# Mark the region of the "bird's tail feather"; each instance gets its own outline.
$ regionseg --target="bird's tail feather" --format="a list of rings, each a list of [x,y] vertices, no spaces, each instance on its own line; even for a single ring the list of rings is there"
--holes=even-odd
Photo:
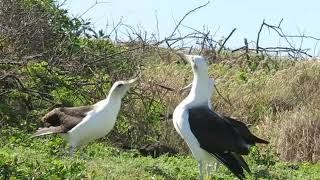
[[[46,128],[42,128],[37,130],[32,136],[32,137],[36,137],[50,134],[59,133],[61,129],[60,127],[50,127]]]
[[[256,143],[269,144],[269,142],[260,138],[259,138],[255,136],[255,141]]]
[[[222,163],[236,176],[241,180],[245,178],[245,175],[243,169],[244,167],[246,170],[249,169],[248,166],[242,158],[236,157],[232,153],[228,152],[227,153],[221,152],[223,153],[214,153],[213,155]],[[249,171],[250,173],[250,170]]]
[[[235,153],[232,153],[233,155],[238,161],[245,170],[249,173],[251,173],[251,171],[248,165],[245,161],[242,156]]]

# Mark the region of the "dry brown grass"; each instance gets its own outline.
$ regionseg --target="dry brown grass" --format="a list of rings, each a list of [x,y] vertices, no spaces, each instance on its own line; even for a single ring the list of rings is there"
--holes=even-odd
[[[179,92],[179,88],[180,89],[190,83],[192,77],[191,68],[177,63],[159,63],[161,64],[151,65],[144,70],[143,74],[142,83],[143,81],[142,87],[146,93],[152,94],[153,98],[158,101],[166,108],[163,114],[164,117],[162,122],[160,122],[159,127],[159,141],[163,144],[176,149],[181,153],[185,153],[189,152],[187,146],[184,142],[182,138],[178,135],[173,126],[172,121],[168,116],[173,113],[174,108],[178,105],[181,100],[187,96],[187,93],[183,92]],[[158,86],[160,85],[174,89],[174,91],[167,90]]]
[[[182,65],[174,63],[165,64],[167,63],[163,63],[161,64],[154,65],[147,67],[143,74],[143,82],[147,82],[142,85],[143,89],[150,91],[155,92],[155,98],[163,103],[167,108],[167,112],[172,112],[176,106],[187,94],[183,92],[179,92],[179,89],[187,85],[191,82],[192,76],[191,68],[187,66]],[[161,85],[167,87],[172,88],[174,91],[167,90],[157,85]]]
[[[188,147],[184,140],[181,138],[174,128],[173,123],[172,121],[165,121],[167,122],[163,122],[161,126],[161,133],[159,139],[159,140],[161,143],[170,147],[172,147],[177,150],[181,153],[186,154],[190,152]]]
[[[232,73],[228,73],[228,75],[220,76],[216,77],[216,85],[221,95],[225,98],[223,98],[217,93],[215,93],[213,100],[214,107],[219,113],[240,118],[243,121],[250,124],[255,124],[259,121],[263,119],[265,114],[269,112],[270,107],[266,106],[269,98],[269,93],[265,90],[266,84],[266,80],[271,77],[260,70],[251,74],[247,74],[247,81],[242,81],[237,78],[237,72]],[[230,69],[230,71],[239,71],[236,69]]]
[[[225,97],[232,105],[229,104],[216,93],[213,102],[217,111],[220,113],[237,117],[241,120],[253,125],[251,128],[257,135],[265,138],[271,140],[271,145],[279,155],[281,159],[289,161],[308,161],[315,162],[319,160],[320,154],[319,148],[320,122],[320,108],[319,104],[320,100],[320,64],[316,62],[298,62],[277,72],[268,74],[263,71],[258,71],[247,75],[248,78],[246,82],[240,82],[235,78],[236,74],[234,68],[223,70],[213,67],[210,68],[211,77],[215,77],[217,83],[217,87]],[[175,74],[176,67],[171,67],[156,73],[155,79],[163,81],[161,83],[171,87],[178,88],[188,84],[180,81],[187,76],[190,80],[191,72],[188,68],[182,74],[181,71]],[[166,105],[170,105],[171,109],[186,95],[170,93],[165,97]]]
[[[270,134],[268,135],[272,140],[272,144],[282,160],[291,161],[305,161],[316,162],[320,160],[320,95],[320,64],[316,62],[299,62],[294,66],[278,72],[271,78],[267,82],[266,90],[269,91],[269,96],[268,105],[273,109],[272,113],[264,115],[266,117],[262,125],[262,134]]]
[[[275,142],[276,144],[277,152],[279,155],[280,159],[287,161],[303,161],[316,162],[320,160],[320,109],[313,109],[314,107],[310,105],[310,107],[297,108],[292,112],[289,111],[282,114],[278,117],[282,120],[279,125],[278,129],[279,131],[278,138]]]
[[[320,91],[320,63],[312,62],[299,62],[301,63],[296,63],[296,65],[292,67],[278,72],[271,78],[269,80],[267,84],[267,88],[270,92],[270,96],[269,105],[276,111],[287,111],[292,109],[297,106],[302,106],[310,103],[311,102],[315,102],[315,99],[317,99]]]

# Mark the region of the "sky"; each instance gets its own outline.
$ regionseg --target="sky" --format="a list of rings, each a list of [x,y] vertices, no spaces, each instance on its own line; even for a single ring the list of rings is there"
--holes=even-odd
[[[277,25],[283,17],[281,27],[285,34],[292,35],[308,35],[320,38],[320,25],[319,21],[320,13],[320,0],[264,0],[210,0],[210,2],[206,7],[202,8],[191,14],[184,20],[182,24],[202,31],[204,26],[214,35],[214,39],[218,40],[229,35],[233,28],[238,28],[225,45],[233,49],[243,46],[244,38],[247,38],[249,42],[256,40],[259,29],[263,20],[271,25]],[[97,30],[100,29],[106,30],[107,25],[117,24],[120,20],[124,23],[134,27],[141,27],[150,33],[157,33],[157,18],[160,38],[167,37],[171,34],[177,22],[190,10],[207,2],[207,0],[103,0],[107,3],[102,3],[95,6],[81,17],[85,19],[89,19]],[[97,1],[95,0],[67,0],[63,8],[68,9],[70,16],[78,16],[82,14]],[[273,31],[269,31],[265,28],[261,35],[260,45],[264,47],[271,46],[284,46],[288,47],[284,39],[279,38]],[[293,43],[295,47],[300,47],[301,43],[303,48],[310,48],[309,54],[316,56],[320,56],[320,42],[304,39],[302,42],[300,38],[293,39],[288,39]],[[182,28],[182,33],[186,30]]]

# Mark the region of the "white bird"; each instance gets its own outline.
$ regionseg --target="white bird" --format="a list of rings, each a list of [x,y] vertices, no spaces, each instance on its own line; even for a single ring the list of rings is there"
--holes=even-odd
[[[214,90],[215,82],[214,80],[210,78],[208,82],[208,85],[210,89],[210,93],[208,95],[208,106],[210,110],[213,110],[211,99],[211,98],[213,95]],[[179,90],[182,91],[190,90],[192,86],[192,83],[189,84],[183,88]]]
[[[209,178],[211,175],[210,169],[213,167],[213,171],[216,172],[220,165],[219,161],[216,160],[212,162],[206,162],[205,164],[206,168],[206,174]],[[213,111],[213,110],[211,99],[212,95],[213,97],[215,82],[214,80],[210,78],[208,82],[208,85],[210,89],[210,94],[208,94],[208,108]],[[184,91],[189,90],[189,92],[192,86],[192,83],[191,83],[184,87],[185,88],[180,89],[180,91]],[[211,163],[212,163],[214,164],[212,165]]]
[[[41,119],[49,125],[49,127],[39,129],[31,136],[34,137],[50,134],[59,134],[69,143],[70,147],[70,155],[72,156],[75,147],[86,144],[94,140],[105,136],[111,131],[115,124],[116,119],[121,106],[121,99],[137,80],[137,78],[126,81],[118,81],[113,84],[106,99],[104,99],[92,105],[87,106],[75,107],[66,107],[56,108],[45,115],[45,116]]]
[[[212,93],[212,89],[209,85],[208,67],[203,56],[194,56],[186,55],[185,59],[191,64],[194,76],[190,93],[175,109],[173,115],[173,121],[175,129],[186,142],[196,160],[198,161],[198,164],[200,179],[203,179],[202,168],[202,162],[208,163],[214,161],[216,159],[223,164],[235,175],[240,179],[245,177],[243,169],[249,172],[251,172],[247,164],[244,160],[241,155],[247,155],[249,152],[249,147],[257,143],[269,143],[253,135],[249,130],[244,123],[228,117],[221,116],[209,109],[208,100]]]

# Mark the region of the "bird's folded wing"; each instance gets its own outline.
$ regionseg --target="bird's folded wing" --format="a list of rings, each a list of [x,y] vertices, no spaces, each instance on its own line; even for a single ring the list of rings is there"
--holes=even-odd
[[[190,127],[192,132],[199,142],[201,147],[211,153],[220,152],[224,152],[228,151],[235,152],[241,154],[248,154],[249,150],[244,140],[238,132],[233,128],[231,124],[227,122],[222,118],[218,115],[207,108],[194,108],[189,110],[189,119]]]
[[[43,122],[48,123],[48,126],[59,126],[64,123],[66,122],[63,122],[67,119],[71,120],[73,122],[70,124],[74,124],[75,119],[78,123],[80,117],[80,119],[84,118],[87,114],[87,113],[93,109],[93,106],[81,106],[79,107],[64,107],[56,108],[51,111],[45,115],[42,119]]]
[[[269,142],[260,138],[256,136],[252,133],[250,131],[246,124],[238,120],[231,118],[232,117],[223,116],[223,118],[231,123],[233,128],[235,128],[238,132],[244,139],[246,142],[247,143],[251,145],[255,145],[257,143],[261,143],[268,144]]]
[[[61,111],[68,115],[72,116],[81,117],[85,117],[89,111],[93,110],[93,106],[89,105],[91,106],[87,106],[73,107],[64,107],[60,108]]]

